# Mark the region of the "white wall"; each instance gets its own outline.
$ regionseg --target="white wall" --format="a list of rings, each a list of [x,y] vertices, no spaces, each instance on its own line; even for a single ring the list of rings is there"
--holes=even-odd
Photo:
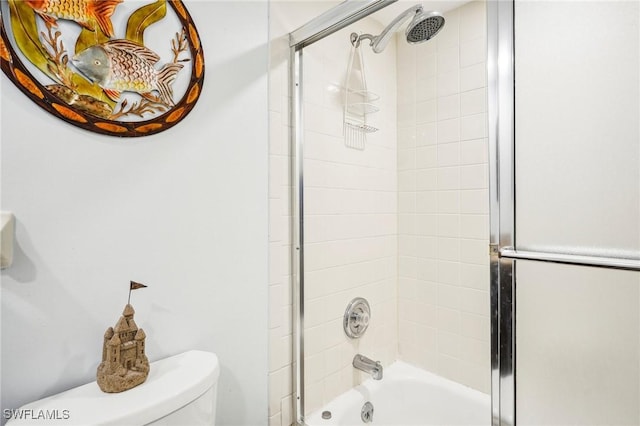
[[[15,408],[30,401],[94,380],[96,368],[101,358],[103,332],[117,321],[126,302],[128,281],[132,279],[150,286],[132,294],[137,324],[147,332],[147,354],[152,361],[193,348],[217,352],[221,365],[217,423],[222,424],[267,424],[267,292],[268,256],[267,229],[268,119],[267,112],[268,8],[265,2],[190,1],[186,4],[196,23],[205,49],[206,77],[201,98],[192,113],[174,128],[155,136],[135,139],[106,137],[75,128],[43,112],[2,76],[2,210],[13,210],[17,219],[15,265],[2,272],[2,408]]]
[[[446,25],[433,40],[416,46],[408,45],[398,37],[398,96],[399,308],[399,349],[401,358],[445,377],[486,392],[490,391],[490,356],[488,240],[488,196],[486,90],[486,10],[484,1],[475,1],[445,13]]]

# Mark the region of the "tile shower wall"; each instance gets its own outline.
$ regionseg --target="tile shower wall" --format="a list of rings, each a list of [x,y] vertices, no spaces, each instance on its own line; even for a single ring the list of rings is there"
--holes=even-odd
[[[413,46],[391,44],[382,55],[365,55],[369,89],[380,93],[382,112],[372,118],[381,131],[371,136],[365,152],[346,149],[342,144],[342,102],[336,89],[341,85],[350,46],[344,43],[350,31],[379,31],[382,26],[369,22],[305,49],[306,150],[307,276],[306,321],[307,409],[314,409],[362,379],[349,364],[356,350],[387,365],[399,357],[420,366],[488,392],[488,260],[483,259],[488,238],[485,107],[471,115],[474,96],[484,96],[485,81],[484,62],[484,4],[476,3],[448,13],[447,30],[430,43]],[[271,53],[269,94],[270,126],[270,308],[269,425],[292,425],[292,312],[289,205],[290,201],[288,87],[288,33],[334,5],[326,2],[272,2],[270,6]],[[371,330],[359,344],[345,339],[340,319],[347,302],[357,295],[369,298],[374,316]],[[451,119],[438,122],[438,97],[457,95],[459,104],[464,94],[464,116],[461,108]],[[455,71],[443,58],[438,72],[438,37],[448,38],[450,48],[458,47],[465,56],[454,59]],[[438,172],[442,173],[440,184],[457,172],[457,184],[438,190]],[[437,244],[449,249],[449,258],[438,260]],[[453,221],[451,234],[438,235],[438,214],[443,231]],[[473,171],[482,175],[475,184]],[[432,222],[421,222],[429,214]],[[440,124],[440,145],[436,136]]]
[[[305,180],[306,283],[305,312],[306,412],[316,409],[365,378],[350,365],[354,355],[359,352],[388,364],[397,357],[397,205],[395,44],[390,45],[382,56],[364,52],[369,89],[380,94],[379,111],[370,122],[382,130],[370,136],[364,152],[344,147],[342,132],[343,85],[351,46],[348,42],[350,31],[379,32],[382,26],[368,20],[305,49]],[[288,70],[288,33],[329,8],[327,2],[271,2],[270,142],[270,328],[269,423],[275,426],[292,424],[292,298],[290,284],[290,178],[287,167],[289,163]],[[371,304],[373,316],[370,328],[362,339],[352,342],[342,331],[342,316],[349,301],[356,296],[366,297]]]
[[[486,11],[484,2],[475,1],[446,13],[446,26],[431,42],[412,46],[398,39],[398,144],[399,350],[400,358],[448,378],[485,392],[490,392],[490,353],[488,239],[488,189],[486,91]]]
[[[305,146],[304,150],[305,206],[305,411],[309,414],[369,376],[354,369],[351,362],[357,352],[388,365],[395,360],[397,351],[397,223],[396,100],[395,44],[379,55],[373,53],[366,43],[362,44],[368,89],[381,97],[376,103],[380,111],[369,116],[367,123],[380,129],[368,135],[364,151],[345,146],[343,134],[344,85],[351,47],[349,36],[352,31],[378,34],[383,29],[377,22],[367,19],[304,49]],[[369,328],[361,339],[349,339],[343,331],[343,315],[348,304],[354,297],[364,297],[370,302],[372,315]]]

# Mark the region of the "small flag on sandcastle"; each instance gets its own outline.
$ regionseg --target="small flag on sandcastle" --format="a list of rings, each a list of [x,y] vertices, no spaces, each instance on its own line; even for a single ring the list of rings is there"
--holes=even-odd
[[[129,304],[130,303],[131,291],[134,290],[142,288],[146,288],[147,286],[143,284],[134,281],[130,281],[130,286],[128,300],[127,304]]]

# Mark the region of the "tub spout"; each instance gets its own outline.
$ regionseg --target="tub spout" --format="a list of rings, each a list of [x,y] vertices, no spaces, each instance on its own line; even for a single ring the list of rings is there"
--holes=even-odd
[[[356,354],[353,360],[353,366],[357,369],[365,372],[371,374],[374,380],[381,380],[383,377],[383,368],[382,364],[378,361],[374,361],[362,355]]]

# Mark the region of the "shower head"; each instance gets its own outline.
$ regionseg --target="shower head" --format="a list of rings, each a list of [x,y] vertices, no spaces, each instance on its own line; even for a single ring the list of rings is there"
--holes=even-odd
[[[423,12],[417,13],[412,21],[407,28],[406,35],[407,42],[411,44],[418,44],[427,41],[433,37],[443,28],[445,21],[444,17],[437,12],[432,11],[430,12]]]
[[[424,12],[422,5],[418,4],[408,9],[397,17],[377,36],[366,34],[358,35],[354,33],[351,37],[352,43],[358,43],[362,40],[366,39],[370,41],[372,49],[375,53],[381,53],[386,47],[394,34],[405,21],[412,17],[412,21],[408,26],[406,32],[406,38],[408,43],[413,44],[421,43],[430,39],[440,31],[444,25],[445,21],[444,17],[439,13],[434,11]]]

